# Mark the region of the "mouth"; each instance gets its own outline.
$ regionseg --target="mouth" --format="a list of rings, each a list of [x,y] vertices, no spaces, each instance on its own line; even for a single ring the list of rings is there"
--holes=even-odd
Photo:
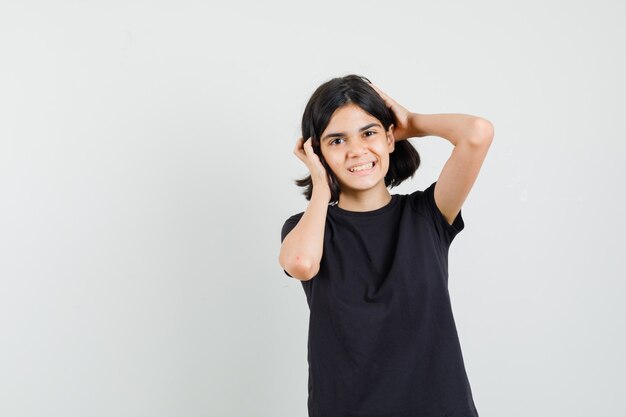
[[[373,171],[376,165],[376,161],[370,161],[370,162],[352,167],[347,170],[350,172],[356,175],[366,175]]]

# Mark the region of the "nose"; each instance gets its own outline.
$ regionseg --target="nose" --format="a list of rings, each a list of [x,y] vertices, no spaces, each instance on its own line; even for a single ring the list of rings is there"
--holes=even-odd
[[[357,139],[356,140],[352,140],[350,141],[349,152],[350,155],[359,156],[367,152],[366,146],[363,142]]]

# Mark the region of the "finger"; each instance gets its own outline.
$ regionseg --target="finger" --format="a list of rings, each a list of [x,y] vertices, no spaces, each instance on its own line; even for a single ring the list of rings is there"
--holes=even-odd
[[[311,150],[312,152],[312,143],[311,138],[309,138],[304,142],[303,146],[305,150]]]
[[[386,103],[387,107],[391,108],[393,107],[395,103],[393,99],[390,98],[390,97],[377,87],[375,86],[373,86],[375,90],[381,97],[384,101]]]
[[[311,155],[315,153],[314,152],[312,148],[311,139],[312,138],[308,138],[307,140],[302,143],[302,147],[299,150],[300,153],[303,159],[303,160],[308,159],[310,159]]]
[[[297,155],[299,157],[298,158],[302,159],[306,157],[306,152],[303,145],[304,145],[304,139],[300,137],[297,141],[296,145],[294,148],[293,153]]]
[[[306,142],[304,138],[302,137],[300,137],[297,142],[297,143],[296,147],[301,150],[303,150]]]
[[[312,138],[310,138],[305,142],[304,146],[305,152],[307,156],[310,160],[313,160],[315,164],[319,164],[319,157],[315,152],[312,145]]]
[[[371,84],[371,87],[379,93],[382,94],[384,94],[381,89],[377,86],[373,84]]]
[[[380,94],[382,98],[390,104],[391,104],[390,102],[392,101],[390,97],[379,88],[375,86],[373,86],[375,90],[376,91]]]

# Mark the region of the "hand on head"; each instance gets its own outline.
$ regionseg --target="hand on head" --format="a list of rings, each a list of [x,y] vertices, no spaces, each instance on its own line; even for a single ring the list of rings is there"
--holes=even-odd
[[[326,187],[330,190],[328,174],[321,162],[319,157],[313,150],[311,137],[305,141],[302,137],[297,140],[294,150],[294,154],[306,165],[309,170],[313,184],[313,188],[318,188]]]
[[[375,85],[370,83],[370,85],[382,98],[387,106],[393,113],[395,121],[393,132],[396,141],[406,139],[413,136],[411,132],[410,119],[411,112],[402,106],[386,94],[379,88]]]

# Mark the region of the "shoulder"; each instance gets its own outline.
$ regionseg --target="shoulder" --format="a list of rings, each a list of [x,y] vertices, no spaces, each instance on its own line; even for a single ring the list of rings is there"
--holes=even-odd
[[[302,217],[304,213],[305,212],[301,212],[293,215],[286,219],[282,227],[281,234],[281,242],[282,242],[287,234],[295,227]]]
[[[292,215],[285,220],[285,224],[287,224],[295,221],[297,223],[303,215],[304,214],[304,210],[303,212],[295,213],[297,214]]]
[[[435,228],[445,244],[449,245],[457,234],[465,228],[464,220],[460,210],[454,219],[450,223],[445,217],[436,203],[434,196],[434,192],[437,182],[436,180],[423,190],[419,190],[414,192],[409,195],[410,204],[413,209],[422,216],[426,217]]]
[[[422,190],[417,190],[411,193],[406,196],[412,208],[416,211],[423,214],[429,214],[431,206],[431,201],[434,202],[434,189],[436,182],[434,182]]]

